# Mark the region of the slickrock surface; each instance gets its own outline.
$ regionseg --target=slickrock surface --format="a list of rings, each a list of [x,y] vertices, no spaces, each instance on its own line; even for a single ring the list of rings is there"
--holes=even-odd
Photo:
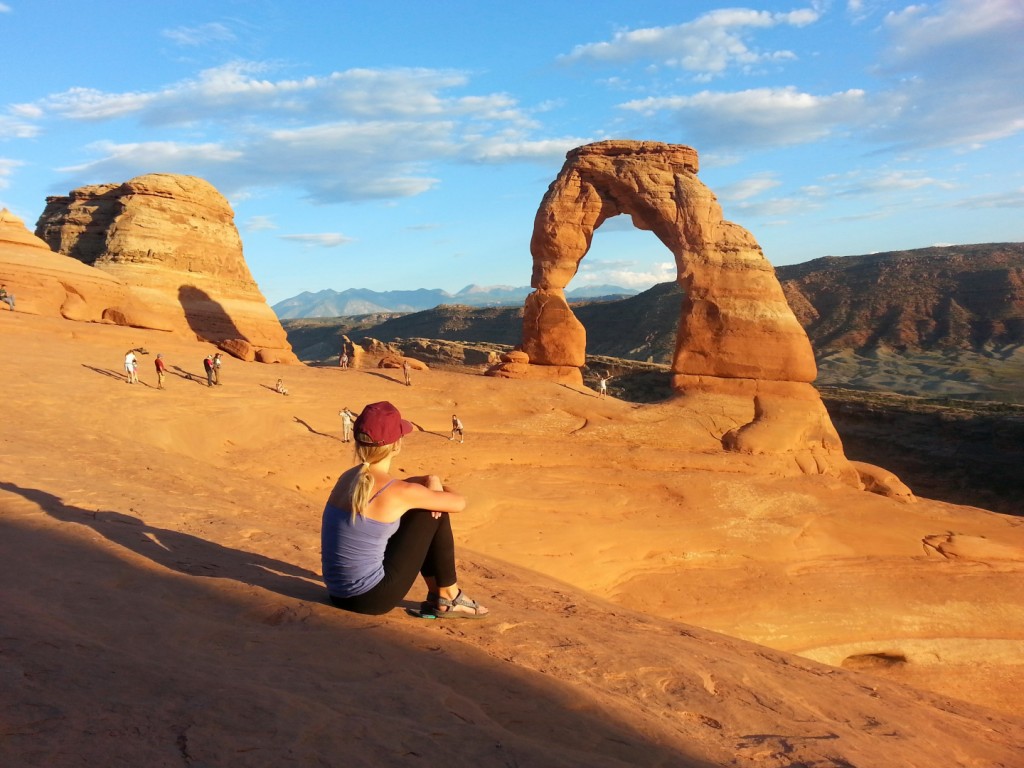
[[[107,274],[55,253],[41,240],[28,231],[23,221],[4,208],[0,213],[0,280],[15,297],[17,311],[81,321],[107,322],[156,329],[170,329],[167,320],[145,308],[119,280]]]
[[[675,257],[679,283],[685,291],[672,363],[674,389],[685,395],[747,419],[723,438],[726,448],[746,453],[783,455],[803,473],[836,475],[855,485],[860,482],[844,456],[840,440],[813,386],[817,368],[808,338],[790,308],[773,269],[750,232],[725,219],[714,195],[697,177],[698,155],[691,147],[650,142],[615,140],[586,145],[570,151],[559,175],[548,188],[536,216],[531,244],[534,292],[525,301],[522,347],[529,357],[530,368],[522,371],[499,365],[494,375],[525,376],[564,370],[569,374],[555,377],[568,383],[580,383],[580,374],[571,367],[585,364],[586,331],[567,303],[564,291],[591,245],[594,231],[617,214],[630,216],[635,227],[653,232]]]
[[[1019,519],[923,499],[912,505],[855,489],[827,475],[780,475],[770,457],[722,451],[719,434],[735,425],[723,413],[670,405],[637,406],[557,383],[472,376],[431,368],[405,388],[398,370],[297,367],[287,370],[288,397],[273,392],[278,369],[227,359],[223,386],[206,388],[199,362],[212,347],[169,334],[16,313],[0,313],[7,409],[0,443],[0,764],[52,768],[87,765],[223,765],[728,766],[753,768],[871,766],[1019,768],[1024,744],[1024,530]],[[353,463],[337,413],[387,397],[415,424],[394,470],[411,476],[433,471],[469,497],[469,509],[453,518],[462,586],[494,611],[487,621],[423,622],[397,610],[383,617],[356,617],[328,606],[319,583],[319,525],[323,502],[337,475]],[[142,356],[141,385],[125,385],[119,370],[125,348],[162,352],[171,370],[165,391],[156,390],[151,356]],[[448,441],[452,412],[466,424],[466,444]]]
[[[66,196],[50,197],[36,227],[36,234],[54,250],[104,271],[131,288],[144,305],[168,319],[176,330],[192,334],[200,340],[218,343],[233,341],[245,342],[225,349],[264,362],[297,362],[278,319],[269,308],[245,262],[233,212],[226,199],[209,182],[190,176],[157,173],[140,176],[121,184],[92,185],[76,189]]]

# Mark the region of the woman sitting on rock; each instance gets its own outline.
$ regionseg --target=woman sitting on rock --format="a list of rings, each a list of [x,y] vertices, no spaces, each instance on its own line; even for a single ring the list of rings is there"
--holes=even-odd
[[[398,479],[390,476],[392,459],[401,451],[402,437],[412,431],[412,425],[387,401],[366,405],[354,425],[356,457],[362,462],[341,475],[329,497],[322,517],[321,544],[323,577],[334,606],[361,614],[378,615],[390,611],[404,598],[419,572],[427,585],[428,597],[421,607],[421,615],[442,618],[483,618],[489,610],[466,597],[457,584],[453,535],[448,514],[465,510],[465,497],[444,488],[436,475]]]

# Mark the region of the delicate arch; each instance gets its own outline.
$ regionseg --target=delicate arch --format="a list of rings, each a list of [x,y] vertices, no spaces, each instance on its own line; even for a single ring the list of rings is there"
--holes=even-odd
[[[526,301],[523,348],[534,365],[582,366],[585,359],[585,333],[565,300],[564,291],[591,245],[594,232],[608,217],[628,214],[637,228],[652,231],[674,256],[679,282],[685,293],[672,369],[677,375],[810,382],[816,378],[816,366],[808,338],[789,307],[773,269],[753,237],[743,228],[724,220],[715,196],[697,177],[698,153],[689,147],[651,142],[605,141],[571,150],[559,175],[549,187],[536,216],[531,244],[534,292]]]
[[[673,254],[684,296],[672,364],[672,387],[680,396],[728,398],[740,425],[721,436],[723,447],[734,451],[791,455],[801,472],[835,474],[858,486],[857,473],[843,456],[841,441],[812,382],[818,373],[809,339],[789,306],[772,267],[750,232],[724,219],[714,194],[697,179],[698,157],[691,147],[651,142],[605,141],[572,149],[558,177],[550,184],[536,215],[531,243],[534,291],[525,301],[522,350],[491,370],[493,375],[581,382],[580,367],[586,363],[586,333],[565,299],[564,290],[591,246],[594,231],[611,216],[629,214],[635,227],[653,232]]]

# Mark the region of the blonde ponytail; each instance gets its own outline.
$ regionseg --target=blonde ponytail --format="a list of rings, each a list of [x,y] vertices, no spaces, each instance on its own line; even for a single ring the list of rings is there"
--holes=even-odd
[[[370,465],[382,461],[395,451],[398,443],[382,446],[368,445],[357,441],[355,445],[355,453],[361,464],[358,475],[351,485],[350,509],[354,520],[356,515],[362,514],[371,498],[374,485],[374,479],[369,470]]]

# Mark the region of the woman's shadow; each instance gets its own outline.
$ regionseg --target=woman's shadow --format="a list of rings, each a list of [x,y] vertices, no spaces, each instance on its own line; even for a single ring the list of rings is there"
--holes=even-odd
[[[62,522],[79,524],[91,528],[109,541],[144,557],[166,568],[192,576],[228,578],[299,600],[325,602],[325,589],[318,574],[300,567],[258,554],[227,547],[181,532],[149,525],[139,518],[114,511],[95,511],[64,504],[58,497],[38,489],[24,488],[12,483],[0,481],[0,489],[15,493],[36,504],[53,518]]]

